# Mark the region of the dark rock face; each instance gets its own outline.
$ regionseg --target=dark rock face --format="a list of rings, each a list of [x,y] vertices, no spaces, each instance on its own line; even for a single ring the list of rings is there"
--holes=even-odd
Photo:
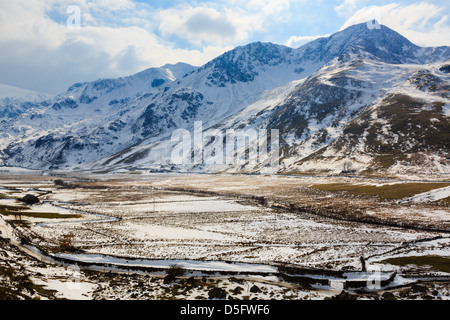
[[[78,107],[78,105],[76,101],[70,98],[67,98],[64,100],[56,103],[52,106],[53,110],[60,110],[65,108],[74,109]]]
[[[348,301],[357,300],[357,296],[346,291],[342,291],[340,294],[333,297],[332,300],[346,300]]]
[[[382,298],[385,300],[397,300],[394,294],[390,292],[385,292],[384,294],[383,292]]]
[[[257,286],[255,285],[250,288],[250,292],[255,293],[259,293],[263,291]]]
[[[151,87],[152,86],[154,88],[158,87],[162,85],[167,81],[163,79],[157,79],[153,80]]]
[[[214,288],[209,291],[208,295],[210,299],[225,299],[227,295],[227,293],[224,289],[218,288]]]
[[[239,47],[222,55],[204,66],[204,68],[212,68],[212,72],[207,79],[207,84],[211,86],[214,85],[218,87],[225,87],[228,83],[233,84],[240,82],[244,83],[253,81],[259,74],[257,68],[263,66],[274,66],[286,61],[288,55],[292,52],[291,48],[284,47],[268,43],[255,42],[243,47]],[[249,61],[248,56],[252,57]]]
[[[99,98],[96,96],[92,97],[88,96],[90,95],[84,94],[80,97],[80,103],[89,104],[90,104],[96,100]]]
[[[176,279],[176,277],[174,275],[170,274],[166,276],[163,281],[164,284],[169,284],[175,281]]]
[[[158,124],[162,122],[168,118],[168,115],[159,115],[156,110],[158,109],[156,104],[152,103],[147,107],[145,111],[140,118],[142,122],[142,136],[147,136],[160,134],[162,130]],[[137,126],[133,131],[136,133],[141,129]]]
[[[446,66],[441,67],[439,70],[445,73],[450,73],[450,65],[446,65]]]
[[[36,196],[30,195],[29,194],[25,196],[22,199],[22,201],[29,205],[31,205],[35,204],[40,203],[40,201]]]

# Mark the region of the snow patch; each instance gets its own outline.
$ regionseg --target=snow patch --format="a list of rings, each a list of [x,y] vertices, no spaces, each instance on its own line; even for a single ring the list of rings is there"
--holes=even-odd
[[[409,203],[411,202],[416,203],[420,203],[437,201],[443,199],[450,197],[450,187],[446,187],[444,188],[436,189],[431,191],[422,193],[414,196],[405,200],[401,201],[400,204]]]

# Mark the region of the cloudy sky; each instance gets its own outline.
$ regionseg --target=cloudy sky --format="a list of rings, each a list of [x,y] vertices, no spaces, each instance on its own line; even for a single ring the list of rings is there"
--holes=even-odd
[[[256,41],[270,42],[296,47],[321,36],[326,36],[353,24],[375,18],[383,24],[396,30],[416,44],[423,46],[450,45],[450,2],[446,0],[403,1],[333,0],[225,0],[221,1],[147,0],[0,0],[0,83],[48,93],[60,93],[73,83],[130,75],[150,67],[158,67],[168,63],[184,62],[199,66],[234,47]]]

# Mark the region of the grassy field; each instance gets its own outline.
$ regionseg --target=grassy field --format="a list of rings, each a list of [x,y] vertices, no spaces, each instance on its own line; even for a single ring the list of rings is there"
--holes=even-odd
[[[432,270],[437,271],[450,273],[450,257],[440,256],[408,256],[404,257],[392,258],[384,260],[382,262],[394,265],[403,266],[411,265],[422,266],[429,266]]]
[[[29,208],[20,206],[14,206],[0,205],[0,215],[7,216],[11,216],[30,217],[44,219],[70,219],[81,218],[83,215],[75,214],[61,214],[53,212],[28,212]]]
[[[310,187],[311,188],[323,191],[338,192],[346,192],[353,195],[367,196],[371,196],[386,200],[398,200],[414,196],[414,195],[440,188],[450,186],[450,183],[406,183],[392,184],[380,186],[359,184],[343,183],[332,183],[328,184],[317,184]]]
[[[23,211],[24,210],[28,210],[28,208],[16,206],[2,205],[0,205],[0,214],[5,216],[16,215]]]

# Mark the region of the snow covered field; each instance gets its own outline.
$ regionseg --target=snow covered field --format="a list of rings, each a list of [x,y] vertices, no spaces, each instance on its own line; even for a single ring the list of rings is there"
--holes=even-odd
[[[337,181],[354,184],[381,186],[398,184],[398,182],[377,180],[358,181],[349,178],[210,175],[89,175],[89,181],[83,176],[65,178],[66,187],[56,186],[51,176],[24,176],[19,179],[16,175],[0,177],[0,206],[4,208],[2,216],[34,245],[49,253],[50,257],[62,259],[68,263],[82,262],[91,265],[169,270],[173,264],[191,272],[253,273],[259,281],[267,281],[267,275],[275,291],[288,284],[277,276],[280,265],[338,272],[359,272],[364,268],[376,266],[389,273],[405,269],[383,262],[387,258],[423,255],[450,256],[448,231],[422,227],[400,227],[399,220],[407,223],[410,216],[415,215],[414,223],[422,220],[448,223],[450,215],[448,206],[436,205],[431,200],[439,201],[448,187],[418,194],[410,199],[429,199],[427,205],[411,200],[403,206],[396,201],[389,202],[326,192],[311,191],[312,184],[327,183],[334,185]],[[285,204],[287,200],[304,205],[308,199],[324,208],[338,210],[342,204],[351,209],[365,210],[361,217],[374,217],[383,222],[383,216],[395,217],[394,223],[367,223],[318,214],[311,204],[311,213]],[[17,215],[7,213],[12,208],[25,206],[18,199],[28,193],[39,195],[41,203],[23,210],[19,222]],[[339,293],[326,286],[324,295],[313,289],[316,299]],[[299,292],[296,286],[295,299],[312,295],[310,290]],[[62,240],[70,234],[70,251],[62,247]],[[83,292],[94,290],[95,285],[88,281]],[[61,288],[54,280],[48,280],[48,287]],[[412,279],[399,278],[403,283],[412,283]],[[3,238],[9,232],[2,228]]]

